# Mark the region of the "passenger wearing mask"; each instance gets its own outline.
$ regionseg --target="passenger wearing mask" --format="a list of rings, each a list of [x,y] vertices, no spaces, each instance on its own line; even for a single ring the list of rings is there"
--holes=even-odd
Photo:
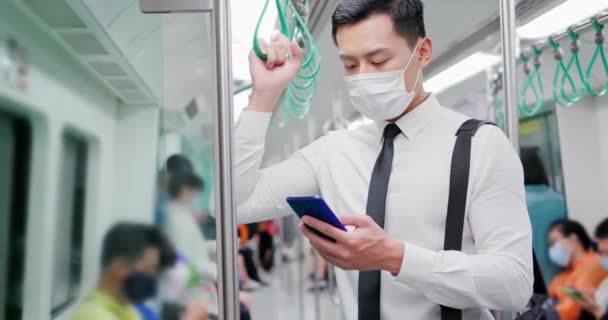
[[[549,247],[547,235],[551,226],[552,222],[562,219],[566,217],[566,209],[563,195],[557,192],[550,187],[548,178],[537,147],[522,147],[520,151],[520,157],[522,161],[524,172],[524,178],[526,197],[526,202],[532,226],[533,244],[538,264],[547,286],[551,280],[560,270],[559,266],[551,262],[548,249]]]
[[[292,213],[286,202],[287,197],[321,195],[344,224],[354,227],[353,231],[345,232],[306,216],[303,222],[336,240],[332,243],[302,227],[302,231],[325,260],[341,269],[336,276],[347,319],[374,320],[418,319],[439,320],[442,305],[462,310],[463,319],[493,319],[489,310],[521,310],[532,295],[533,272],[530,223],[525,202],[523,171],[517,154],[503,132],[495,126],[481,126],[472,140],[471,165],[462,252],[444,250],[451,161],[458,129],[469,118],[442,106],[435,95],[425,92],[423,70],[431,63],[433,41],[426,35],[422,0],[343,0],[332,15],[332,35],[343,65],[344,81],[354,107],[362,114],[376,122],[353,130],[341,130],[318,139],[282,163],[260,170],[269,121],[283,91],[300,71],[303,59],[302,50],[296,41],[290,42],[280,34],[270,43],[260,43],[269,58],[265,62],[252,53],[249,58],[253,87],[248,107],[241,114],[235,130],[236,191],[239,223],[268,220]]]
[[[584,296],[583,300],[577,300],[577,301],[585,311],[585,313],[581,320],[594,319],[608,320],[608,278],[605,278],[601,283],[595,292],[591,291],[585,292],[583,290]],[[608,272],[608,219],[604,219],[596,228],[595,233],[597,247],[602,267]]]
[[[139,316],[134,305],[145,301],[155,296],[157,292],[157,281],[162,272],[173,266],[176,260],[176,254],[170,243],[160,231],[154,227],[149,225],[132,223],[121,223],[114,226],[108,231],[103,239],[101,257],[101,274],[96,288],[78,307],[73,315],[72,320],[138,320]],[[180,318],[191,320],[207,320],[206,310],[201,310],[202,305],[191,308],[187,308]]]
[[[585,291],[594,291],[605,277],[608,276],[608,273],[602,266],[599,255],[592,251],[592,241],[582,225],[576,221],[570,220],[560,220],[553,223],[548,234],[548,240],[550,245],[549,254],[550,259],[557,265],[561,267],[563,271],[553,278],[549,287],[549,296],[557,301],[555,310],[559,315],[561,320],[577,320],[581,313],[581,307],[573,297],[564,292],[564,289],[571,288],[575,288]]]

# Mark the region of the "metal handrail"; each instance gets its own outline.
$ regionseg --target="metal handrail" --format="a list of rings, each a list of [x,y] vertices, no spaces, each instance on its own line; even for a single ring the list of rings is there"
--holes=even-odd
[[[216,199],[216,227],[218,231],[217,243],[218,265],[219,305],[219,312],[222,319],[231,320],[236,320],[240,318],[238,291],[237,265],[236,256],[237,248],[236,237],[236,208],[233,189],[234,184],[233,167],[234,160],[233,155],[233,105],[231,53],[230,0],[214,0],[213,17],[213,23],[215,38],[215,54],[217,70],[217,90],[218,104],[214,111],[215,124],[214,133],[216,143],[215,164],[216,175],[215,182],[217,187],[215,195]]]

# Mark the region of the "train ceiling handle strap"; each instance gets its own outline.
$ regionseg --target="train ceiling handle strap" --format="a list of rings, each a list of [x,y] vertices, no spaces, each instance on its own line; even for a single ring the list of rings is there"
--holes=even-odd
[[[568,101],[563,100],[559,93],[561,88],[560,83],[560,79],[562,80],[567,79],[569,82],[572,88],[576,87],[572,78],[568,72],[568,69],[563,59],[563,51],[559,43],[555,42],[554,38],[549,38],[548,41],[553,50],[555,60],[557,61],[557,68],[555,72],[553,83],[553,95],[555,103],[561,106],[567,107],[572,105],[572,103]],[[563,73],[563,77],[559,77]],[[576,92],[576,90],[573,91]]]
[[[568,105],[571,105],[577,102],[586,95],[585,89],[582,85],[579,90],[570,73],[575,65],[581,82],[585,83],[585,76],[581,65],[579,51],[580,53],[580,35],[573,32],[572,27],[567,30],[568,36],[571,40],[571,50],[572,54],[569,62],[564,70],[564,74],[561,79],[560,86],[560,92],[562,97],[567,101]],[[566,91],[566,82],[567,80],[573,93],[570,96]]]
[[[595,97],[601,96],[605,95],[608,91],[608,80],[606,83],[602,91],[598,92],[594,89],[590,82],[591,74],[598,59],[601,58],[601,60],[605,74],[608,78],[608,61],[604,47],[605,38],[603,34],[604,25],[598,22],[597,18],[592,18],[592,26],[596,32],[595,37],[596,49],[587,69],[584,81],[585,88],[589,94]]]
[[[520,61],[524,64],[524,71],[525,75],[524,83],[520,91],[518,105],[519,112],[527,116],[532,116],[537,114],[541,110],[544,105],[544,87],[541,72],[540,72],[542,63],[541,59],[542,51],[535,47],[533,48],[534,56],[534,71],[531,71],[530,64],[530,58],[525,56],[523,53],[520,57]],[[526,100],[527,95],[529,90],[531,90],[534,96],[536,102],[534,106],[530,106]]]
[[[453,152],[451,163],[448,205],[444,243],[444,250],[449,251],[461,251],[462,247],[462,240],[465,218],[466,202],[467,198],[470,169],[470,163],[472,139],[478,129],[484,125],[496,125],[490,122],[473,119],[470,119],[463,123],[456,133],[457,137]],[[462,311],[457,309],[441,306],[441,314],[442,320],[462,320]],[[545,288],[542,276],[536,276],[536,270],[539,270],[535,256],[533,256],[533,261],[535,273],[534,285],[535,293],[539,293]]]

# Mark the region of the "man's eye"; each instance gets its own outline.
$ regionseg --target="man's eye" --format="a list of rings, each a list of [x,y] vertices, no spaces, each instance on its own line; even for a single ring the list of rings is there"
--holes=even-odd
[[[357,67],[357,65],[345,65],[344,67],[346,68],[344,69],[351,70]]]
[[[387,60],[385,60],[377,62],[373,62],[371,63],[375,66],[379,66],[384,64],[384,62],[385,64]]]

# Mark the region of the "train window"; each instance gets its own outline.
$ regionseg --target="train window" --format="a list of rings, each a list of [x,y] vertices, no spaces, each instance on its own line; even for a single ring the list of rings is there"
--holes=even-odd
[[[60,166],[58,213],[54,245],[54,254],[52,298],[52,316],[57,314],[74,302],[77,297],[81,282],[82,268],[83,227],[84,228],[88,149],[86,140],[76,135],[66,132],[63,137],[61,167]]]
[[[535,147],[539,149],[539,154],[545,168],[549,181],[551,187],[557,192],[564,193],[560,146],[558,136],[558,131],[556,115],[554,110],[548,110],[531,117],[520,120],[520,143],[521,147]]]
[[[29,122],[23,119],[13,117],[0,113],[0,320],[14,320],[21,319],[23,307],[22,295],[23,291],[25,246],[27,217],[27,203],[31,142],[31,128]]]

